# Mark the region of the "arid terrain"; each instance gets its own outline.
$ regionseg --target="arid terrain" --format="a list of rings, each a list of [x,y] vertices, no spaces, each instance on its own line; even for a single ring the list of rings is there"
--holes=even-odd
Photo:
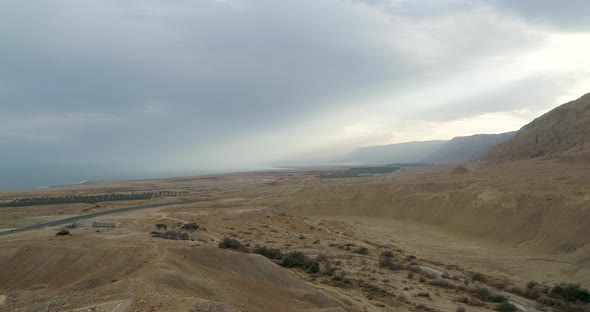
[[[145,200],[120,201],[0,208],[0,219],[5,229],[40,223],[114,208],[199,199],[203,202],[171,205],[101,216],[93,221],[116,223],[114,228],[85,227],[69,229],[69,235],[55,236],[62,226],[0,236],[0,311],[461,311],[495,311],[503,302],[523,311],[567,311],[543,292],[545,288],[564,282],[590,286],[590,198],[587,191],[590,184],[590,168],[583,164],[573,164],[549,159],[498,164],[473,163],[466,166],[446,166],[408,169],[385,173],[338,178],[325,178],[326,170],[310,169],[241,173],[212,176],[140,181],[100,182],[30,191],[0,193],[1,203],[18,198],[121,193],[125,194],[171,192]],[[284,260],[297,255],[289,252],[302,252],[306,264],[286,264]],[[232,245],[219,248],[224,239],[235,239],[241,246]]]
[[[590,312],[590,0],[565,1],[533,0],[321,0],[82,1],[68,0],[46,1],[0,0],[0,312]]]

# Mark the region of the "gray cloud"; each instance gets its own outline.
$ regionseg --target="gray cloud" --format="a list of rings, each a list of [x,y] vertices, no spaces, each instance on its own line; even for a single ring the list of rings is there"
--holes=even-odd
[[[517,14],[532,22],[546,25],[553,28],[558,29],[572,31],[590,31],[590,2],[583,0],[555,1],[551,0],[522,0],[518,1],[506,0],[493,0],[492,4]]]
[[[60,0],[50,3],[9,0],[0,3],[0,86],[0,149],[8,151],[0,155],[1,162],[30,161],[78,162],[173,166],[180,161],[184,166],[219,165],[240,156],[243,146],[231,142],[265,142],[253,146],[241,163],[248,164],[288,157],[282,154],[295,140],[306,154],[304,140],[308,138],[312,147],[315,132],[332,130],[357,121],[334,116],[359,109],[369,113],[380,112],[369,100],[389,94],[403,94],[434,86],[456,75],[464,75],[499,58],[513,58],[541,47],[546,41],[546,34],[528,23],[542,14],[532,7],[511,5],[507,2],[437,1],[280,1],[261,0],[257,1],[86,1]],[[469,98],[454,102],[422,119],[452,119],[475,114],[521,107],[508,101],[477,100],[475,106]],[[402,115],[423,114],[429,106],[425,104],[398,105],[393,101],[389,111]],[[525,87],[502,89],[505,98],[526,99]],[[283,133],[283,138],[272,141],[261,137],[266,133]],[[479,94],[475,98],[487,98],[488,94]],[[504,16],[508,11],[520,14]],[[213,155],[206,150],[221,151]]]

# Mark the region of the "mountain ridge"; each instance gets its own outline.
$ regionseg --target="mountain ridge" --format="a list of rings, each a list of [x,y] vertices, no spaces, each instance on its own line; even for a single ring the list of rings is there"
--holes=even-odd
[[[515,132],[506,132],[498,134],[478,134],[467,136],[460,136],[447,140],[416,141],[393,144],[360,147],[354,150],[345,156],[343,160],[348,162],[371,163],[394,163],[417,162],[424,162],[436,164],[444,164],[465,162],[479,159],[484,156],[497,144],[502,143],[511,139]]]
[[[561,105],[542,115],[518,130],[512,139],[495,147],[486,155],[485,159],[492,162],[502,162],[536,158],[558,158],[571,161],[590,161],[590,92],[579,98]]]

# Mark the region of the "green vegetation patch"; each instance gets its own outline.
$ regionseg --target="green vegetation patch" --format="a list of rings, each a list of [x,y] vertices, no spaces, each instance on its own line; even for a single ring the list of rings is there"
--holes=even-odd
[[[244,246],[238,241],[234,239],[228,238],[224,238],[223,240],[219,242],[218,247],[224,249],[228,249],[239,250],[244,248]]]
[[[299,267],[303,269],[309,273],[315,273],[319,272],[320,268],[319,262],[317,260],[308,258],[304,253],[295,251],[296,252],[291,252],[285,255],[281,264],[283,267],[290,268]]]
[[[10,202],[0,203],[0,207],[19,207],[43,205],[65,204],[82,203],[87,203],[92,204],[100,202],[113,201],[140,200],[150,199],[158,194],[156,193],[142,193],[138,194],[118,194],[86,195],[80,195],[57,197],[36,197],[16,199]]]
[[[570,302],[577,302],[590,303],[590,293],[588,289],[582,288],[579,284],[567,283],[562,283],[557,285],[550,289],[549,294],[550,296]]]
[[[337,171],[321,174],[317,177],[322,178],[350,178],[368,175],[391,173],[401,169],[398,167],[384,166],[382,167],[356,167],[345,169],[346,170]]]
[[[430,163],[421,162],[417,162],[415,163],[398,163],[388,164],[387,166],[391,167],[408,168],[414,168],[429,167],[434,165]]]
[[[256,247],[254,251],[254,252],[263,256],[270,259],[277,260],[281,260],[283,257],[283,255],[279,249],[270,248],[265,246],[260,246],[262,247]]]

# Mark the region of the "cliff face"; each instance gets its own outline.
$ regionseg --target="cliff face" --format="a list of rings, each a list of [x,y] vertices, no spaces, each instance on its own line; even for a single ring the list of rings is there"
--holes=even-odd
[[[577,100],[564,104],[554,109],[521,128],[511,140],[495,147],[486,157],[488,161],[500,162],[542,157],[549,158],[561,158],[566,160],[585,161],[590,161],[590,92]]]

